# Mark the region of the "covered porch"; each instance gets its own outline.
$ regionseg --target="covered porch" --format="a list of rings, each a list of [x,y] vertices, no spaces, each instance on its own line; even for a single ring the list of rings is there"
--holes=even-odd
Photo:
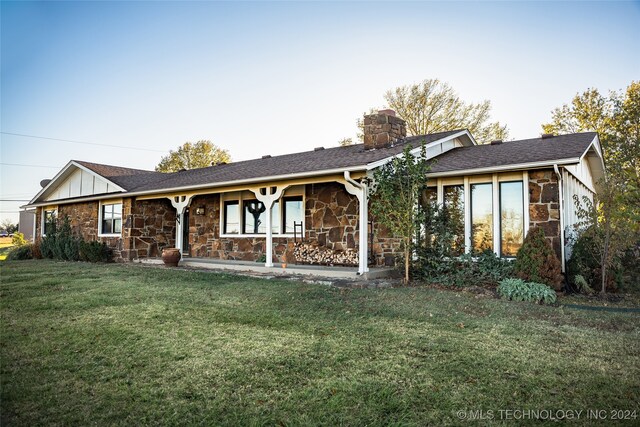
[[[138,201],[169,200],[174,210],[175,225],[171,238],[183,254],[185,266],[242,271],[247,269],[266,274],[293,274],[348,278],[367,275],[371,265],[388,265],[393,247],[389,238],[372,241],[373,229],[369,222],[366,172],[345,172],[338,174],[283,181],[278,181],[203,189],[191,192],[139,196]],[[349,265],[337,266],[332,261],[321,265],[292,257],[294,247],[299,243],[313,244],[338,253],[351,255]],[[374,276],[386,275],[391,269],[376,269]],[[378,258],[372,255],[376,249],[380,250]],[[288,264],[283,272],[282,264]],[[262,263],[255,262],[263,257]]]

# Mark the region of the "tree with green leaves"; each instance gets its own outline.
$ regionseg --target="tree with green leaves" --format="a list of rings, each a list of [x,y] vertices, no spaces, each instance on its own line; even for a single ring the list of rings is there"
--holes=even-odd
[[[395,110],[398,115],[407,122],[407,135],[421,135],[466,128],[472,133],[479,143],[488,143],[493,140],[504,139],[508,137],[507,127],[497,122],[491,122],[491,103],[487,100],[477,103],[468,103],[462,100],[451,86],[437,79],[427,79],[417,84],[403,86],[387,91],[384,96],[389,108]]]
[[[599,265],[600,274],[601,294],[605,293],[610,271],[620,266],[626,251],[638,241],[639,225],[627,212],[629,208],[620,193],[623,187],[615,182],[616,177],[609,177],[608,181],[599,183],[599,191],[593,202],[587,197],[579,198],[574,195],[574,200],[577,210],[577,215],[580,220],[578,224],[580,238],[586,238],[590,245],[582,249],[589,252],[591,256]]]
[[[608,173],[614,183],[620,187],[616,197],[623,199],[627,207],[626,211],[634,221],[640,221],[640,82],[631,82],[624,92],[612,92],[607,96],[603,96],[597,89],[591,88],[575,95],[571,102],[553,110],[551,122],[542,125],[543,133],[562,134],[592,131],[598,132]]]
[[[430,169],[430,163],[427,159],[425,145],[423,142],[418,153],[414,155],[411,151],[413,147],[407,145],[402,154],[375,170],[371,201],[371,211],[376,220],[388,229],[391,234],[401,240],[404,259],[404,280],[407,284],[410,279],[410,268],[414,251],[414,239],[424,221],[424,211],[418,208],[421,197],[427,186],[427,174]]]
[[[207,140],[201,140],[195,143],[187,142],[181,146],[176,150],[171,150],[169,155],[162,157],[160,163],[156,166],[155,170],[159,172],[176,172],[184,169],[188,170],[198,168],[208,167],[218,163],[231,163],[231,158],[229,152],[218,147],[214,144]]]

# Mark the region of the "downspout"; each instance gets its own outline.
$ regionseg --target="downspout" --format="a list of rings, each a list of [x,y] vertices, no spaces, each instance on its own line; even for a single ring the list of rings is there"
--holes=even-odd
[[[349,171],[344,171],[344,179],[352,186],[356,188],[360,192],[359,203],[359,267],[358,274],[362,275],[369,271],[367,259],[367,246],[368,232],[367,228],[368,222],[368,210],[367,185],[363,183],[360,183],[352,179]]]
[[[562,272],[565,273],[565,240],[564,217],[565,212],[564,209],[564,184],[562,176],[560,172],[557,164],[554,164],[554,170],[556,174],[558,179],[559,201],[559,211],[560,229],[561,251],[561,262]]]

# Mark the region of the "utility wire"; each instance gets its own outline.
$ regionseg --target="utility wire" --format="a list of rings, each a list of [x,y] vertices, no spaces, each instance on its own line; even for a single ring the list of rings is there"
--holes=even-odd
[[[0,199],[0,202],[16,202],[29,201],[29,199]]]
[[[22,137],[64,142],[80,144],[98,146],[102,146],[116,148],[136,150],[142,151],[157,152],[166,153],[166,150],[158,150],[116,145],[89,142],[47,137],[38,136],[25,134],[5,132],[0,132],[0,134]]]
[[[19,164],[11,163],[0,163],[0,165],[13,166],[28,167],[47,168],[56,169],[60,169],[61,167],[48,166],[42,165]]]

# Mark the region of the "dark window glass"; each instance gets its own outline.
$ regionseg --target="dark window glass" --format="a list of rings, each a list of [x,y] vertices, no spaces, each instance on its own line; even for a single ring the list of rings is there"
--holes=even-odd
[[[238,201],[225,201],[224,204],[224,217],[223,230],[224,234],[240,234],[239,202]]]
[[[283,227],[284,233],[288,233],[292,234],[294,231],[294,222],[299,223],[303,221],[304,215],[303,201],[302,196],[298,196],[294,197],[287,197],[283,198]]]
[[[472,248],[475,252],[481,252],[488,249],[493,250],[493,212],[492,207],[493,205],[492,184],[489,183],[485,184],[471,184],[471,196]]]
[[[102,215],[101,234],[116,234],[121,233],[122,215],[122,204],[118,203],[119,204],[106,204],[102,205]]]
[[[524,233],[523,190],[522,182],[506,182],[500,183],[500,208],[501,256],[508,257],[515,257],[520,247],[522,246]]]
[[[464,254],[464,185],[443,186],[443,203],[449,229],[453,232],[452,249],[452,255],[457,256]]]
[[[44,226],[43,235],[47,235],[47,234],[52,232],[55,230],[57,215],[57,211],[55,210],[45,210],[44,213]]]

